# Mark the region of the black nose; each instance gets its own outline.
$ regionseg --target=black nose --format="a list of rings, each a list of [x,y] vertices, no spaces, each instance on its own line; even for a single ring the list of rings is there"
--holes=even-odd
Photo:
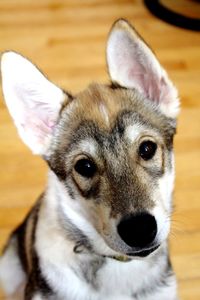
[[[131,214],[124,217],[119,224],[117,228],[120,236],[124,242],[128,245],[132,247],[138,247],[142,248],[153,242],[157,233],[157,224],[155,218],[151,215],[145,212],[137,214]]]

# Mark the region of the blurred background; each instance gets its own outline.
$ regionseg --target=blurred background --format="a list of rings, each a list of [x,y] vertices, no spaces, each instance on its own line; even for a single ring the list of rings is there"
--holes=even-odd
[[[0,0],[0,52],[12,49],[28,57],[46,73],[51,80],[69,91],[76,92],[82,89],[92,81],[107,82],[109,77],[106,72],[105,53],[105,47],[107,35],[113,22],[120,17],[127,18],[155,51],[160,61],[164,66],[180,92],[182,107],[178,125],[178,134],[175,139],[176,167],[176,183],[174,199],[175,205],[170,242],[173,265],[178,278],[180,298],[184,300],[200,300],[200,294],[200,36],[199,32],[175,27],[154,16],[147,8],[142,0]],[[33,156],[19,138],[4,104],[1,91],[0,98],[0,248],[1,250],[10,232],[23,218],[37,197],[42,191],[46,182],[46,174],[47,168],[44,162],[38,157]],[[196,18],[200,17],[199,1],[185,0],[163,0],[163,5],[183,15]],[[0,292],[0,299],[4,299],[2,294]]]

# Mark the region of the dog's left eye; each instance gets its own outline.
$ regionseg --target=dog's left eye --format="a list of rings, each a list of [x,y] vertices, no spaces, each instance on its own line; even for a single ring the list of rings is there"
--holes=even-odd
[[[87,159],[83,158],[85,159],[81,159],[77,161],[74,167],[75,171],[81,175],[82,176],[88,178],[92,178],[96,172],[97,168],[95,164],[91,160]]]
[[[148,160],[152,159],[156,152],[157,148],[157,144],[149,140],[148,142],[148,140],[143,142],[142,142],[139,147],[139,153],[140,157],[144,160]]]

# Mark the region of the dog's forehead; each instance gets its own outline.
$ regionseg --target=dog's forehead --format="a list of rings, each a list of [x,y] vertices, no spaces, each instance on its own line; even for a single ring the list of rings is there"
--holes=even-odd
[[[162,136],[167,139],[175,133],[175,121],[164,116],[156,107],[156,106],[146,99],[143,99],[137,91],[121,88],[96,84],[92,84],[84,91],[76,95],[71,104],[72,108],[67,115],[70,116],[70,123],[75,130],[76,131],[82,131],[83,138],[88,138],[92,133],[94,134],[95,130],[106,133],[110,138],[117,134],[123,133],[128,138],[133,140],[142,131],[146,129]],[[79,138],[81,138],[81,134],[79,134]],[[67,106],[65,111],[68,111]]]
[[[112,128],[115,121],[118,115],[126,108],[130,108],[131,106],[130,99],[124,95],[124,89],[116,89],[107,86],[95,84],[91,84],[87,89],[77,95],[76,99],[78,103],[77,107],[77,111],[78,115],[82,117],[82,119],[86,120],[90,120],[94,122],[98,127],[106,130],[110,130]]]

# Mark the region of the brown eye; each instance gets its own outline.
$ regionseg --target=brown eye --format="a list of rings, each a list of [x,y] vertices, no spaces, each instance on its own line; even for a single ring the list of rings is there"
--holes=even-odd
[[[149,160],[152,159],[156,152],[157,148],[157,144],[151,141],[145,141],[141,143],[139,147],[139,154],[141,158],[145,160]]]
[[[85,159],[81,159],[77,161],[74,167],[75,171],[78,173],[82,176],[88,178],[92,178],[96,172],[97,169],[95,163],[88,159],[83,158]]]

